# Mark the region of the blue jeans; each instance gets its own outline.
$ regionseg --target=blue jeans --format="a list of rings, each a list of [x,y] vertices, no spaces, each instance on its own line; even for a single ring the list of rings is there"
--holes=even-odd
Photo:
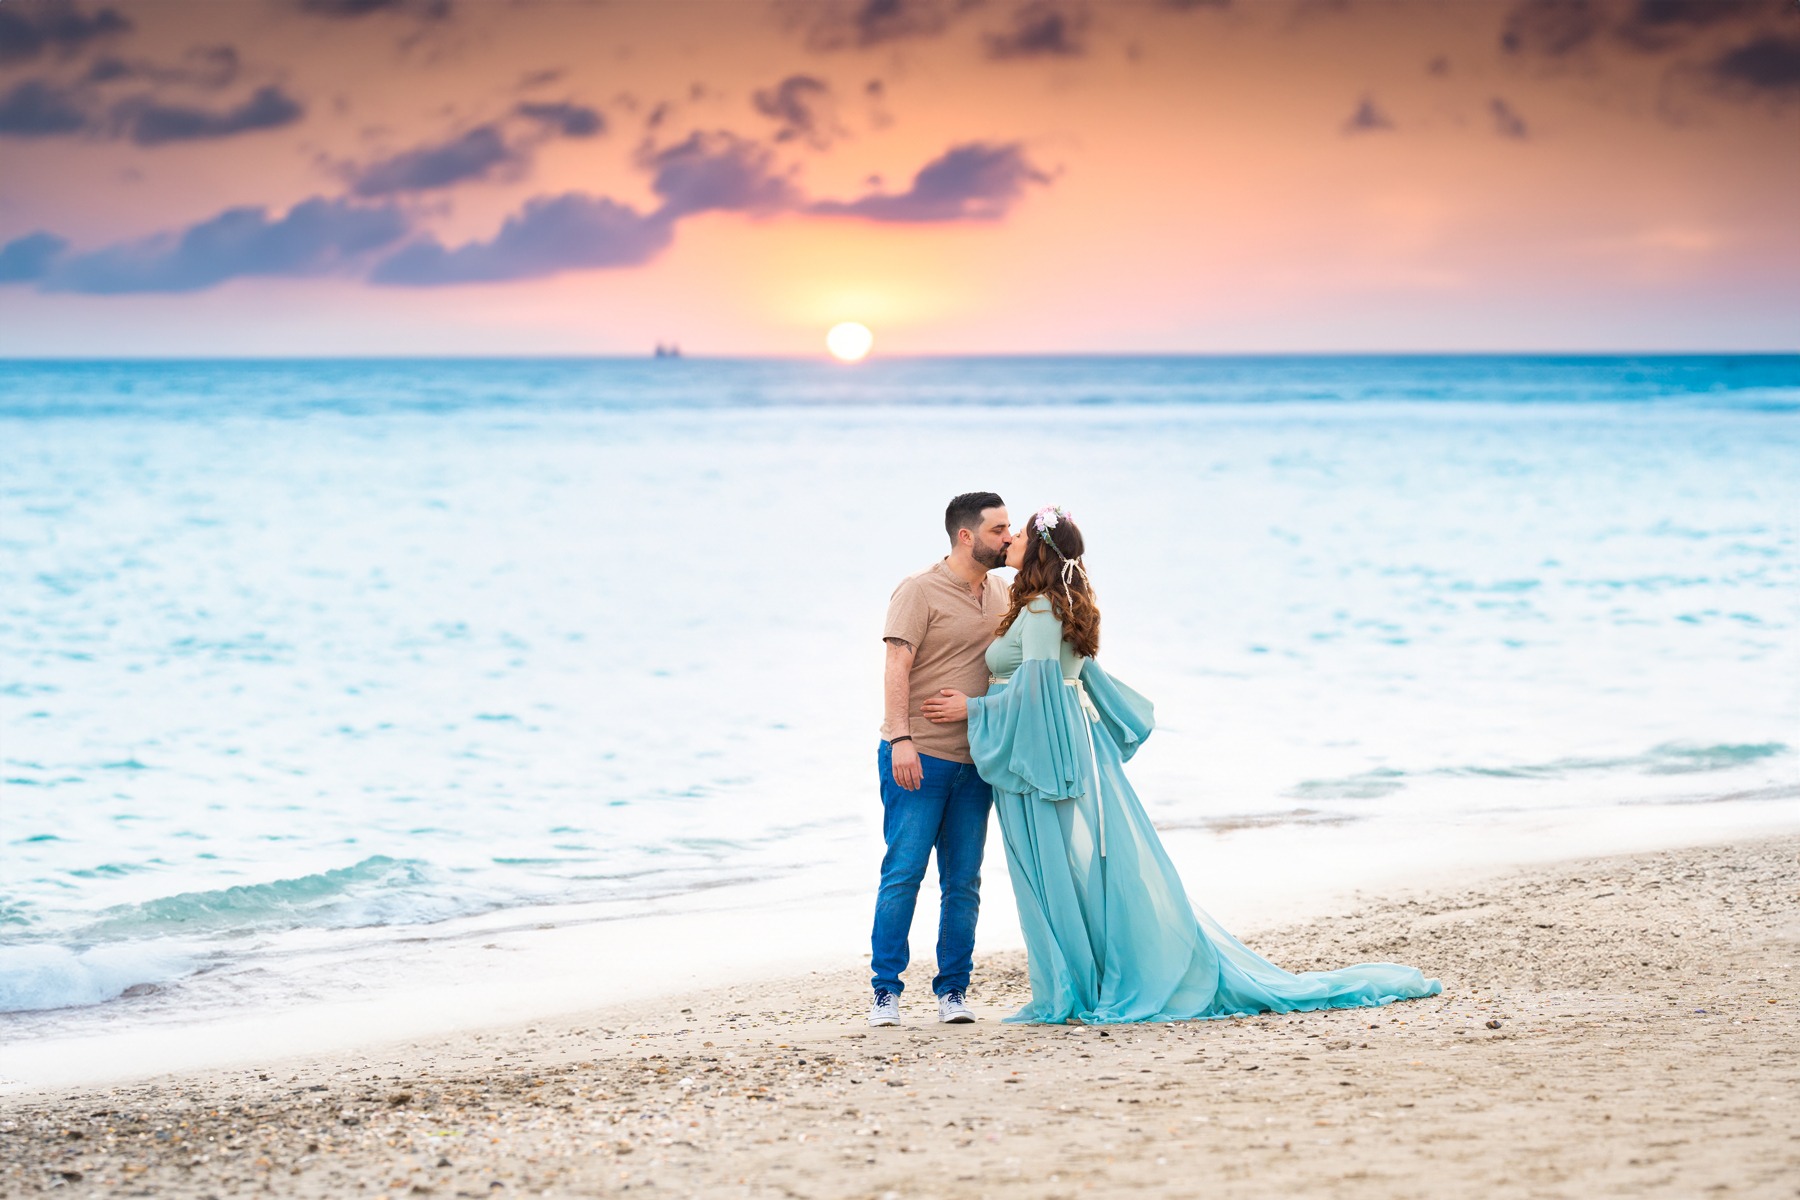
[[[922,784],[916,792],[903,789],[893,780],[891,746],[885,739],[879,743],[878,764],[886,846],[872,932],[872,985],[899,995],[904,988],[900,978],[909,961],[909,937],[919,889],[931,852],[936,849],[941,901],[934,994],[966,990],[969,981],[979,906],[980,869],[993,793],[974,766],[921,754]]]

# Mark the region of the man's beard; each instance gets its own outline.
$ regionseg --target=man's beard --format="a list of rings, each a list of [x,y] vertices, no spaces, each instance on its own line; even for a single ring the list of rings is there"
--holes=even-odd
[[[977,545],[971,547],[971,556],[976,563],[985,569],[990,570],[1005,566],[1006,548],[991,549],[984,546]]]

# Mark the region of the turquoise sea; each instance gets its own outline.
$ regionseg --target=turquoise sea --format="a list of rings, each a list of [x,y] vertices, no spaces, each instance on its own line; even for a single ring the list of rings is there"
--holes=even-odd
[[[1435,357],[921,359],[860,364],[703,360],[12,362],[0,364],[0,1005],[0,1039],[91,1021],[291,1002],[330,957],[428,944],[486,913],[557,922],[650,912],[667,900],[783,879],[837,907],[869,904],[880,840],[874,774],[882,612],[894,582],[943,554],[942,507],[953,492],[998,489],[1019,517],[1053,500],[1071,508],[1088,535],[1108,669],[1156,701],[1161,729],[1132,772],[1158,824],[1205,851],[1261,829],[1394,841],[1529,824],[1545,838],[1601,818],[1620,828],[1681,805],[1732,823],[1800,820],[1800,356],[1639,358]]]

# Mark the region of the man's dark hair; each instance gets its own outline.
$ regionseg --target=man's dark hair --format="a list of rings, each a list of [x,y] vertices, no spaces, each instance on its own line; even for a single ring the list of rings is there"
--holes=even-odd
[[[972,492],[959,495],[951,500],[945,512],[945,528],[952,545],[956,543],[958,529],[980,530],[982,512],[988,509],[1005,507],[1005,502],[998,494],[991,492]]]

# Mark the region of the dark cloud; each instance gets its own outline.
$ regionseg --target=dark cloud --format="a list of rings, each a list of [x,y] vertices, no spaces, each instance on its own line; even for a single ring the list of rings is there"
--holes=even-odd
[[[862,93],[865,106],[866,118],[871,128],[878,130],[887,128],[893,124],[893,118],[886,104],[887,95],[886,88],[882,80],[878,78],[872,78],[865,83]]]
[[[604,116],[595,108],[569,102],[539,103],[520,103],[515,110],[517,114],[539,122],[554,129],[563,136],[573,138],[588,138],[604,133],[607,127]]]
[[[231,45],[195,46],[187,52],[182,63],[175,66],[165,66],[145,60],[130,60],[114,55],[104,55],[94,59],[83,77],[84,82],[96,84],[132,81],[160,84],[182,84],[214,89],[230,86],[239,77],[242,67],[241,57]]]
[[[90,116],[69,90],[56,87],[42,80],[25,80],[0,96],[0,136],[25,137],[41,137],[79,133],[90,125]]]
[[[1352,0],[1294,0],[1288,23],[1291,28],[1297,28],[1306,23],[1348,16],[1352,11]],[[1363,11],[1367,12],[1369,7],[1365,6]]]
[[[311,276],[355,265],[372,253],[397,242],[409,230],[406,218],[395,207],[358,207],[344,200],[315,197],[292,207],[285,216],[275,219],[261,206],[234,207],[178,233],[166,233],[58,259],[39,280],[43,290],[104,294],[196,291],[245,276]]]
[[[825,148],[840,132],[833,118],[833,99],[830,87],[823,80],[807,75],[797,74],[788,77],[772,88],[758,89],[751,98],[756,111],[778,123],[777,143],[800,139],[817,148]]]
[[[1633,0],[1612,6],[1596,0],[1523,0],[1508,13],[1501,30],[1501,47],[1512,56],[1560,59],[1596,48],[1606,34],[1605,45],[1621,45],[1643,53],[1660,53],[1680,48],[1711,30],[1784,12],[1781,0]]]
[[[888,222],[932,222],[962,220],[996,220],[1007,214],[1031,184],[1048,185],[1052,177],[1030,164],[1020,144],[970,143],[954,147],[919,170],[906,193],[874,194],[850,202],[824,201],[809,206],[811,213],[853,216]]]
[[[565,69],[553,68],[529,72],[520,78],[516,86],[517,90],[522,91],[541,86],[546,86],[562,79],[566,73]]]
[[[1043,57],[1079,57],[1086,52],[1084,36],[1088,21],[1085,9],[1079,6],[1047,0],[1033,0],[1013,11],[1011,28],[1003,33],[989,33],[983,37],[987,57],[998,60]]]
[[[370,278],[374,283],[423,287],[539,278],[574,269],[635,266],[648,261],[668,245],[672,235],[672,221],[660,214],[645,215],[605,197],[570,192],[561,196],[533,198],[519,213],[508,218],[495,238],[448,249],[433,238],[407,246],[377,265]]]
[[[450,16],[452,8],[450,0],[299,0],[299,8],[306,13],[326,18],[357,19],[381,13],[390,13],[416,17],[427,20],[443,20]]]
[[[305,113],[303,105],[275,86],[263,86],[241,105],[220,112],[192,106],[162,103],[146,96],[121,102],[113,111],[114,121],[132,141],[145,147],[172,142],[215,139],[283,127],[299,121]]]
[[[66,239],[44,232],[38,232],[15,239],[0,247],[0,283],[15,283],[36,281],[45,275],[54,261],[69,245]]]
[[[1495,123],[1496,131],[1502,136],[1523,140],[1529,137],[1528,128],[1522,117],[1502,98],[1496,97],[1491,99],[1489,109]]]
[[[185,55],[189,80],[210,87],[226,86],[235,81],[241,69],[241,60],[236,48],[227,43],[208,46],[198,46],[190,48]]]
[[[1726,90],[1738,94],[1775,96],[1800,95],[1800,38],[1786,38],[1766,33],[1721,55],[1710,67],[1712,76]]]
[[[677,145],[640,151],[639,165],[648,171],[661,206],[648,214],[606,197],[577,193],[532,198],[491,238],[448,247],[430,234],[405,244],[414,227],[399,206],[314,197],[275,219],[264,207],[238,207],[184,229],[71,255],[66,240],[42,231],[0,247],[0,282],[36,283],[41,290],[103,294],[196,291],[247,276],[302,276],[361,271],[371,284],[422,287],[535,279],[570,270],[629,267],[648,262],[670,245],[679,220],[710,211],[765,213],[789,211],[903,222],[999,219],[1035,184],[1048,184],[1052,178],[1031,164],[1019,144],[956,146],[920,170],[905,193],[808,206],[786,175],[777,173],[770,148],[727,132],[696,133]]]
[[[114,55],[103,55],[93,60],[83,78],[83,82],[101,84],[128,80],[148,78],[154,68],[150,64],[140,61],[130,61]]]
[[[1364,96],[1361,100],[1357,108],[1343,125],[1343,133],[1354,134],[1379,131],[1388,131],[1394,129],[1394,123],[1375,103],[1371,97]]]
[[[1680,44],[1698,31],[1750,17],[1769,10],[1771,6],[1759,0],[1636,0],[1615,28],[1616,34],[1628,44],[1645,51],[1665,50]]]
[[[522,166],[522,158],[509,146],[496,126],[483,124],[443,143],[409,150],[353,171],[350,182],[354,194],[371,197],[430,190],[489,177],[503,168]]]
[[[826,0],[790,0],[787,9],[804,28],[807,47],[818,52],[867,48],[904,40],[934,37],[943,34],[957,17],[978,5],[980,0]]]
[[[1593,0],[1525,0],[1509,13],[1502,27],[1500,42],[1504,51],[1511,55],[1561,58],[1574,53],[1589,45],[1601,30],[1606,15]]]
[[[647,151],[640,155],[640,164],[653,172],[652,188],[662,200],[660,214],[672,218],[708,211],[744,211],[763,214],[797,206],[799,198],[787,177],[775,174],[772,154],[765,146],[724,131],[697,132],[681,143],[659,151]]]
[[[1446,56],[1441,54],[1435,56],[1427,62],[1425,70],[1428,74],[1434,77],[1444,77],[1449,75],[1451,68],[1450,59]]]
[[[112,8],[104,8],[86,16],[74,4],[50,3],[25,6],[14,4],[0,5],[0,67],[33,60],[48,52],[75,53],[99,40],[129,32],[134,28],[131,20]]]

